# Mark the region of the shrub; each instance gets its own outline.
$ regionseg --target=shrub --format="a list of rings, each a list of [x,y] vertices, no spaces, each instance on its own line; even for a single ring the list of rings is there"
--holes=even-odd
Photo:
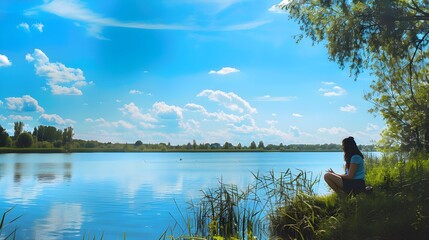
[[[19,134],[16,144],[16,146],[22,148],[27,148],[32,146],[33,142],[33,140],[32,135],[26,132]]]

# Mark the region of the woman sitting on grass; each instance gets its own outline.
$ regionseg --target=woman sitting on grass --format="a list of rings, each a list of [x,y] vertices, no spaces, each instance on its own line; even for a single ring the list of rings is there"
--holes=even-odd
[[[357,194],[365,191],[365,176],[363,155],[360,150],[359,150],[353,137],[349,137],[342,140],[342,145],[344,153],[344,161],[346,162],[345,169],[345,174],[337,174],[330,168],[324,176],[324,178],[327,183],[336,193]]]

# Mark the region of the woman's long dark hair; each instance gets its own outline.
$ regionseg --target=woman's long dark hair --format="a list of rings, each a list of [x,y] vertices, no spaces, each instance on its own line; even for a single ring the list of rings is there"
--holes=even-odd
[[[364,158],[363,154],[361,152],[357,146],[357,145],[353,137],[350,137],[343,139],[342,143],[344,154],[344,160],[346,163],[346,164],[345,168],[348,170],[350,166],[351,157],[354,155],[359,155],[363,158]]]

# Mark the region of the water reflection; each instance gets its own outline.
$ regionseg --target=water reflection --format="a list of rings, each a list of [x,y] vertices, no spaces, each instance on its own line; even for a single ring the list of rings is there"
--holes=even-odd
[[[14,166],[14,182],[17,183],[21,182],[21,172],[23,167],[23,163],[15,163]]]
[[[63,239],[63,235],[76,237],[80,235],[80,231],[82,224],[84,220],[84,213],[81,204],[73,203],[62,203],[60,204],[54,204],[48,212],[46,217],[40,219],[36,219],[34,223],[33,228],[34,239],[54,240],[59,239]]]
[[[28,177],[34,176],[40,183],[50,183],[62,180],[66,181],[70,181],[72,177],[72,162],[35,162],[31,163],[27,162],[15,162],[13,165],[13,182],[19,184],[23,181],[23,178]],[[4,163],[0,163],[0,175],[1,177],[9,171],[8,166]]]
[[[5,196],[4,197],[7,203],[14,204],[30,205],[34,204],[38,196],[41,195],[45,188],[61,185],[62,182],[70,182],[72,178],[73,164],[69,161],[64,161],[64,158],[51,158],[45,159],[31,158],[27,158],[26,155],[9,155],[11,156],[4,155],[5,157],[0,163],[0,184],[4,184],[4,188],[0,186],[0,194]]]

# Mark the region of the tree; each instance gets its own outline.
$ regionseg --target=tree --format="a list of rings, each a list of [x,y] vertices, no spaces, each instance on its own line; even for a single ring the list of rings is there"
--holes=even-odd
[[[258,145],[258,149],[264,149],[265,147],[263,141],[259,141]]]
[[[0,124],[0,147],[5,147],[10,146],[12,141],[9,135],[6,131],[6,129],[4,129]]]
[[[18,136],[23,132],[24,123],[20,121],[21,122],[15,122],[14,125],[14,140],[17,140]]]
[[[65,146],[72,143],[74,132],[73,134],[73,129],[72,127],[68,127],[67,129],[66,127],[62,133],[62,145]]]
[[[289,17],[298,23],[303,33],[298,36],[298,41],[304,37],[308,37],[315,43],[325,42],[328,51],[329,59],[338,63],[342,69],[347,65],[356,79],[364,69],[368,69],[376,78],[371,86],[372,91],[364,97],[375,105],[371,112],[379,112],[386,120],[387,128],[383,133],[382,143],[387,146],[394,146],[404,150],[412,150],[429,152],[429,115],[427,70],[429,66],[428,58],[429,30],[429,10],[427,1],[401,0],[353,1],[339,0],[313,0],[311,1],[293,1],[279,6],[289,12]]]
[[[20,148],[24,148],[31,147],[33,143],[33,139],[31,134],[27,132],[24,132],[20,134],[17,139],[16,146]]]
[[[250,145],[250,149],[256,149],[256,144],[253,140]]]
[[[223,146],[223,149],[233,149],[233,145],[231,143],[227,142],[225,142]]]
[[[144,144],[143,143],[141,140],[137,140],[134,145],[136,147],[138,147]]]

